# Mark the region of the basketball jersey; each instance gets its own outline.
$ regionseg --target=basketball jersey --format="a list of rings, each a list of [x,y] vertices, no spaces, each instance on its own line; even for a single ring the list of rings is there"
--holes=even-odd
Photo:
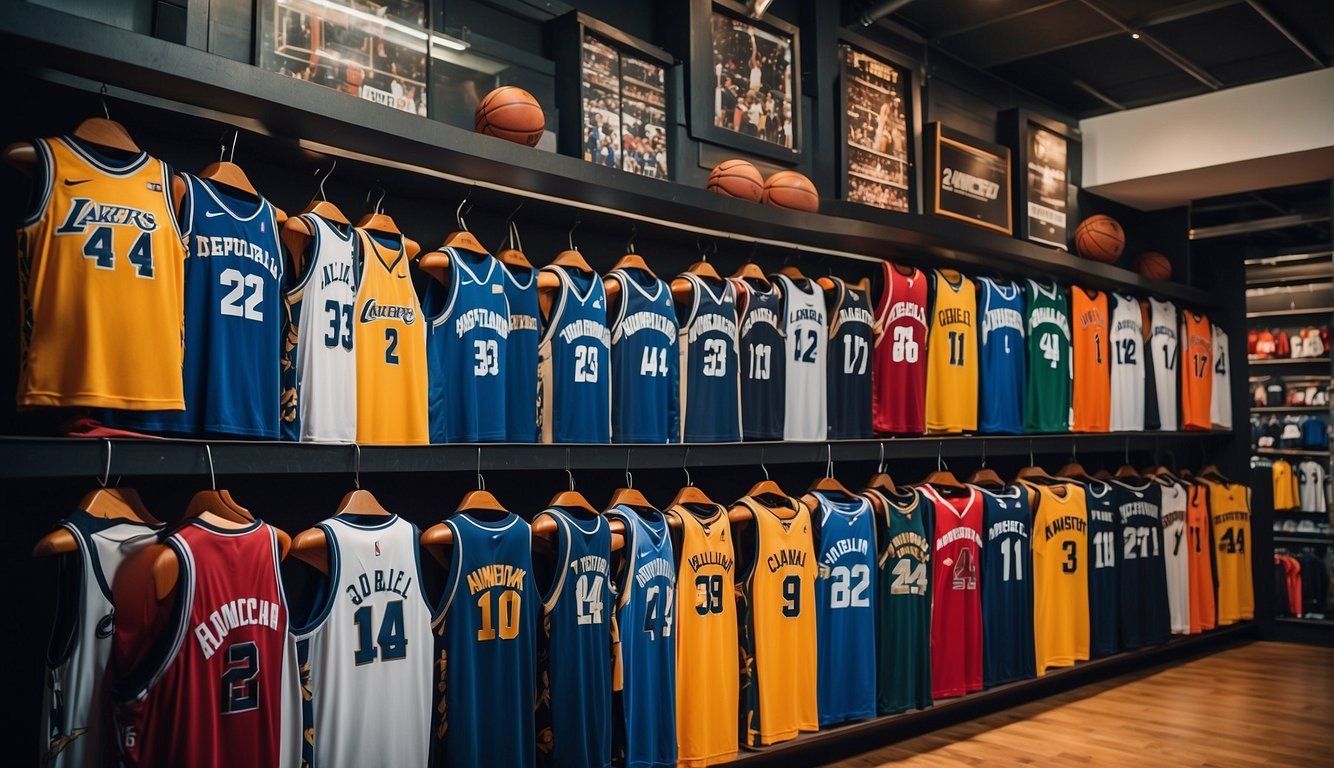
[[[954,433],[976,431],[978,403],[978,344],[976,318],[977,304],[973,282],[955,270],[935,270],[934,291],[927,347],[928,364],[926,406],[926,428],[929,433]]]
[[[539,438],[537,411],[539,399],[538,372],[538,350],[542,327],[535,271],[508,267],[503,264],[505,277],[504,288],[510,314],[510,329],[507,345],[506,409],[507,442],[536,443]]]
[[[1212,328],[1213,362],[1213,376],[1211,388],[1211,421],[1213,427],[1226,430],[1232,430],[1232,415],[1231,382],[1229,365],[1228,336],[1221,326],[1213,323]]]
[[[47,650],[42,705],[42,739],[39,764],[56,768],[75,768],[102,765],[112,730],[107,714],[110,702],[106,675],[112,648],[115,612],[111,586],[122,563],[149,543],[155,543],[158,528],[124,519],[109,519],[78,509],[59,524],[75,539],[76,551],[60,557],[55,622]]]
[[[495,521],[481,520],[464,511],[445,521],[454,537],[445,591],[433,625],[436,636],[434,679],[437,695],[434,722],[433,764],[450,766],[483,765],[530,767],[534,765],[535,638],[540,598],[532,582],[531,529],[523,520],[508,512]]]
[[[914,267],[906,276],[888,262],[882,262],[884,287],[876,311],[876,329],[872,384],[873,427],[876,432],[896,434],[922,434],[925,430],[925,411],[927,376],[927,281],[924,273]]]
[[[984,505],[980,490],[969,488],[965,497],[943,497],[933,486],[922,486],[922,494],[929,503],[934,505],[934,566],[931,576],[933,595],[931,640],[932,696],[936,699],[953,697],[980,690],[983,686],[983,634],[979,583]]]
[[[1253,580],[1251,562],[1250,489],[1237,483],[1226,484],[1206,481],[1209,491],[1209,509],[1213,533],[1213,542],[1217,581],[1217,626],[1223,626],[1254,618]]]
[[[931,591],[928,579],[931,551],[927,528],[928,515],[934,512],[933,504],[916,490],[905,488],[898,494],[883,493],[874,489],[865,490],[866,497],[876,500],[883,516],[882,527],[884,536],[877,553],[877,593],[878,645],[876,657],[877,711],[882,715],[929,707],[932,703],[931,658]]]
[[[542,270],[556,276],[560,282],[539,346],[540,407],[539,415],[543,443],[606,443],[610,441],[611,418],[609,349],[610,345],[604,286],[596,273],[586,273],[552,264]]]
[[[1117,497],[1110,483],[1090,478],[1083,483],[1088,520],[1087,536],[1090,561],[1088,585],[1090,653],[1091,658],[1098,658],[1118,652],[1121,648],[1120,603],[1118,576],[1121,543],[1116,504]]]
[[[823,290],[813,279],[803,279],[800,284],[787,276],[781,274],[770,276],[782,295],[784,332],[786,344],[785,381],[784,439],[795,441],[816,441],[828,439],[826,394],[828,345],[827,314]]]
[[[786,376],[785,342],[781,324],[782,298],[777,287],[771,283],[763,290],[752,281],[731,279],[738,307],[739,319],[741,414],[743,438],[747,440],[783,440]]]
[[[1167,596],[1170,618],[1170,630],[1172,634],[1188,634],[1190,630],[1190,578],[1187,533],[1187,520],[1188,495],[1185,485],[1159,478],[1162,499],[1161,504],[1163,536],[1165,559]]]
[[[815,587],[818,665],[818,699],[819,725],[823,727],[849,721],[870,718],[876,716],[876,687],[874,675],[868,675],[868,665],[873,666],[876,646],[875,543],[874,509],[866,498],[837,496],[814,490],[811,495],[817,504],[811,509],[818,522],[816,551],[818,575]]]
[[[357,278],[354,254],[356,235],[350,228],[345,234],[317,215],[308,214],[301,217],[312,232],[305,271],[299,282],[286,296],[295,329],[289,330],[288,342],[296,345],[289,352],[292,361],[296,402],[294,420],[284,422],[284,438],[306,442],[352,442],[356,439],[357,393],[357,360],[353,345],[354,309],[356,304]]]
[[[1037,675],[1042,676],[1048,668],[1070,666],[1089,657],[1089,630],[1087,512],[1083,487],[1072,482],[1052,486],[1029,484],[1033,505],[1034,644]]]
[[[632,508],[621,505],[606,511],[607,518],[624,524],[625,545],[620,551],[620,574],[614,579],[616,598],[612,628],[613,764],[630,768],[670,768],[677,763],[675,708],[664,703],[675,701],[675,632],[676,571],[668,525],[662,513],[654,509]]]
[[[354,347],[357,366],[357,442],[373,444],[425,444],[429,440],[427,333],[409,271],[407,253],[401,242],[394,247],[387,247],[366,230],[359,230],[362,265],[357,291]]]
[[[646,273],[615,270],[606,276],[620,284],[618,305],[610,325],[612,376],[612,414],[611,437],[615,443],[671,443],[680,440],[678,329],[670,290],[664,281]]]
[[[743,743],[754,748],[793,739],[799,731],[817,731],[819,726],[817,679],[818,666],[815,585],[817,573],[810,512],[802,501],[785,497],[778,499],[776,508],[766,505],[766,496],[741,498],[740,503],[752,512],[753,551],[737,592],[737,608],[741,650],[740,733]]]
[[[114,663],[122,672],[111,688],[122,764],[133,766],[216,765],[222,762],[251,766],[295,766],[300,750],[299,691],[293,639],[289,634],[289,617],[278,567],[280,546],[273,528],[259,521],[240,529],[218,528],[202,520],[190,519],[164,540],[177,556],[179,572],[174,603],[165,622],[136,615],[116,622],[115,659],[127,659],[142,655],[132,667]]]
[[[1211,394],[1214,377],[1212,356],[1213,350],[1212,325],[1206,316],[1187,310],[1182,313],[1181,429],[1186,430],[1208,430],[1212,429],[1211,410]]]
[[[678,306],[680,363],[679,368],[682,442],[735,442],[741,440],[740,378],[738,368],[737,335],[737,309],[733,284],[728,281],[715,282],[687,273],[680,276],[691,284],[691,305],[687,308]],[[774,349],[775,356],[781,356],[783,348]]]
[[[737,754],[740,668],[736,649],[738,633],[734,562],[734,545],[726,509],[719,505],[674,506],[665,512],[669,521],[674,517],[679,523],[680,539],[677,551],[677,597],[674,632],[676,639],[676,732],[679,766],[695,768],[731,761]]]
[[[1023,296],[1018,284],[1013,282],[998,283],[990,278],[979,278],[982,293],[979,305],[982,326],[981,341],[981,432],[1002,434],[1018,434],[1022,432],[1022,405],[1024,401],[1026,362],[1025,357]]]
[[[1122,649],[1129,650],[1164,642],[1170,637],[1170,609],[1168,604],[1164,534],[1161,513],[1162,486],[1153,480],[1113,481],[1121,533],[1121,557],[1118,568]]]
[[[981,489],[984,508],[981,587],[984,685],[990,687],[1034,676],[1032,565],[1032,549],[1030,540],[1031,506],[1026,492],[1021,487],[1010,487],[999,493]]]
[[[140,410],[181,410],[184,406],[182,380],[183,267],[184,247],[170,197],[171,171],[164,163],[142,152],[122,162],[109,162],[74,138],[34,139],[38,162],[32,208],[18,230],[18,290],[20,317],[20,358],[17,400],[19,408],[87,406]]]
[[[1026,284],[1025,297],[1027,312],[1027,376],[1024,406],[1024,432],[1029,433],[1065,432],[1069,427],[1071,400],[1071,336],[1067,296],[1055,283],[1045,284],[1029,279]]]
[[[329,569],[306,625],[294,629],[303,693],[303,763],[308,766],[395,765],[427,765],[429,755],[432,695],[432,613],[420,574],[418,531],[414,524],[397,516],[337,515],[317,525],[327,540]]]
[[[1175,305],[1170,302],[1149,298],[1149,331],[1146,355],[1151,362],[1158,429],[1166,431],[1178,430],[1178,382],[1181,376],[1177,371],[1180,356],[1177,311]],[[1145,421],[1154,421],[1150,414]]]
[[[1142,431],[1145,426],[1145,359],[1144,331],[1140,307],[1135,298],[1113,293],[1111,340],[1112,359],[1110,396],[1111,400],[1110,427],[1111,431]]]
[[[868,438],[872,437],[871,405],[872,373],[870,360],[874,329],[874,318],[871,313],[869,293],[851,287],[840,278],[831,277],[834,287],[828,296],[829,337],[827,386],[828,420],[828,439],[847,439]]]
[[[1109,345],[1108,301],[1106,291],[1089,291],[1074,285],[1072,292],[1073,337],[1072,341],[1073,391],[1071,432],[1106,432],[1109,428],[1111,405],[1111,357]]]
[[[543,619],[540,625],[537,661],[538,688],[536,713],[538,764],[554,766],[611,766],[611,694],[612,688],[610,648],[613,607],[610,585],[611,536],[608,521],[601,515],[586,513],[580,516],[555,506],[542,513],[555,519],[557,530],[555,559],[551,585],[543,596]]]
[[[1187,530],[1188,556],[1190,572],[1190,633],[1195,634],[1216,627],[1216,597],[1214,575],[1213,544],[1211,536],[1209,504],[1210,488],[1202,482],[1188,485]]]

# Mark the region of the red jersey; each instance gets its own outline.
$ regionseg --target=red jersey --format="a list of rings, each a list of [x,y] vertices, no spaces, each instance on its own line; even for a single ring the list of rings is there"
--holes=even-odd
[[[971,487],[965,496],[947,498],[928,485],[921,487],[924,497],[934,503],[933,590],[931,637],[932,695],[937,699],[958,696],[983,689],[983,668],[980,566],[984,504],[980,491]]]
[[[272,528],[260,522],[243,529],[224,529],[193,519],[165,540],[176,553],[180,567],[175,601],[156,612],[169,614],[163,619],[133,611],[125,622],[117,622],[113,650],[116,733],[125,766],[294,766],[300,754],[299,691],[287,609],[279,575],[277,538]]]
[[[873,427],[877,433],[920,434],[925,431],[925,414],[927,359],[927,277],[915,267],[907,276],[887,262],[883,262],[884,288],[877,307],[875,323],[875,347],[872,372],[873,390]]]

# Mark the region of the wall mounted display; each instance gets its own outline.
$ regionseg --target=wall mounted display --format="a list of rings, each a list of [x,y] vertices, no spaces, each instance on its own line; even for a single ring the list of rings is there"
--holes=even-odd
[[[843,172],[842,196],[848,201],[900,212],[912,212],[920,208],[915,160],[919,147],[920,118],[916,71],[912,63],[886,50],[860,41],[840,45],[842,110],[840,155]]]
[[[1001,141],[1012,150],[1016,168],[1012,184],[1014,199],[1023,206],[1016,222],[1016,236],[1067,250],[1071,231],[1066,222],[1078,189],[1081,151],[1078,129],[1021,109],[1011,109],[1002,113],[998,122]]]
[[[949,129],[937,122],[928,124],[926,132],[929,210],[934,214],[963,221],[1007,234],[1013,234],[1010,173],[1010,152],[1008,148]]]
[[[695,138],[786,163],[796,163],[801,157],[801,112],[799,42],[797,26],[769,16],[759,20],[748,17],[744,5],[728,0],[691,0],[690,31],[690,132]]]

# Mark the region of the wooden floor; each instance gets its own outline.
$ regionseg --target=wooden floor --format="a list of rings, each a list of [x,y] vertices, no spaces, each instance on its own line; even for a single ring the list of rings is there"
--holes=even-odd
[[[1103,681],[833,764],[838,768],[870,768],[874,766],[957,766],[964,765],[1117,766],[1181,768],[1185,766],[1334,766],[1334,650],[1303,645],[1262,642],[1234,648],[1174,667]]]

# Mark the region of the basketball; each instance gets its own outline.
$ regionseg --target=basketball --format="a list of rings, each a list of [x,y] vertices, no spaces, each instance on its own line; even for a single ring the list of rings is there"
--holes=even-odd
[[[796,171],[782,170],[771,175],[764,183],[762,200],[765,204],[776,207],[809,212],[817,212],[819,207],[819,197],[816,188],[808,178]]]
[[[714,167],[708,180],[707,189],[712,192],[753,202],[761,202],[764,186],[763,177],[755,166],[746,160],[738,159],[728,159]]]
[[[474,129],[478,132],[528,146],[536,146],[543,134],[545,126],[545,116],[541,107],[534,97],[524,89],[513,86],[503,86],[493,90],[484,97],[476,109]]]
[[[1142,254],[1137,259],[1136,268],[1139,274],[1148,279],[1159,281],[1169,281],[1172,273],[1172,266],[1167,257],[1160,253],[1150,251]]]
[[[1106,263],[1113,263],[1121,256],[1125,243],[1125,235],[1121,225],[1109,216],[1097,214],[1082,220],[1075,233],[1075,244],[1077,252],[1085,258]]]

